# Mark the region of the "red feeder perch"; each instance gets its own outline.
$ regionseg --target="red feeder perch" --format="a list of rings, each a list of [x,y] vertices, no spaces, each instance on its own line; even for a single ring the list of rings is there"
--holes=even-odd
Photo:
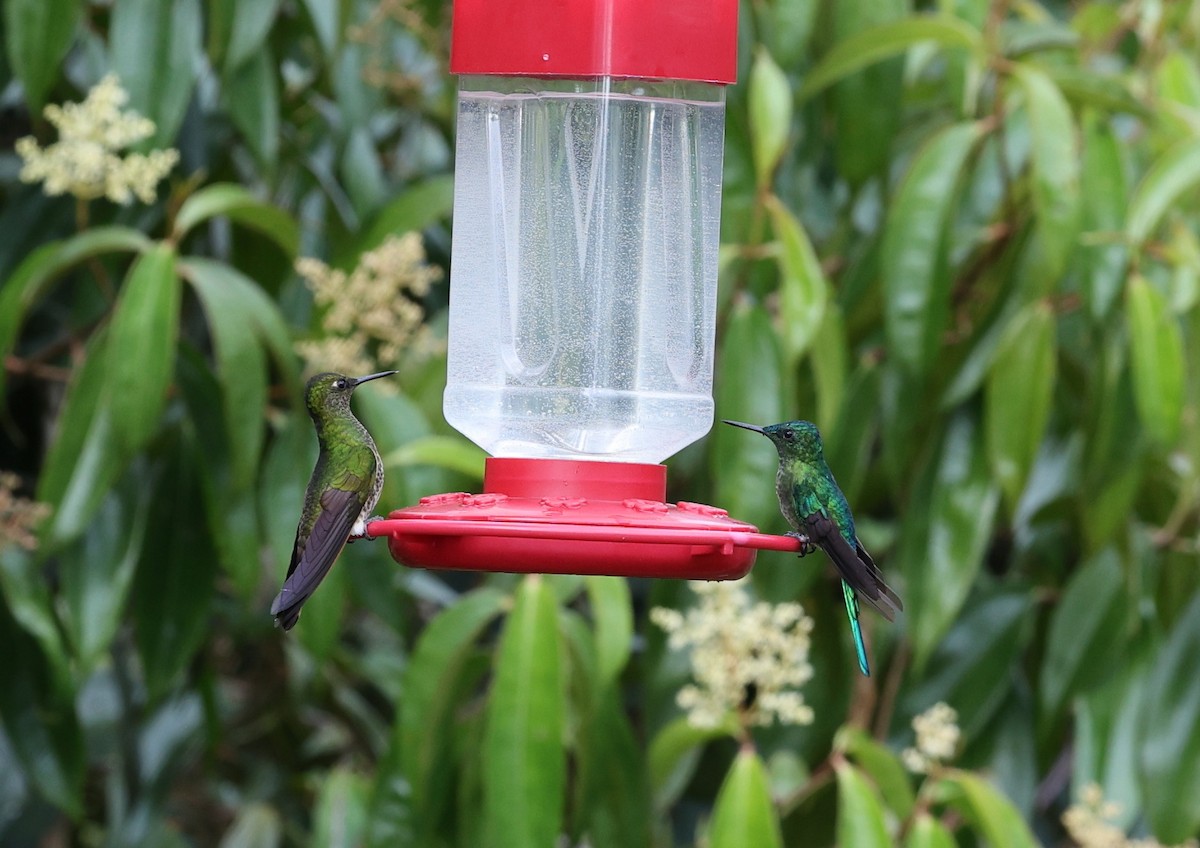
[[[790,537],[766,536],[714,506],[665,502],[666,468],[658,463],[708,432],[713,420],[712,388],[724,122],[724,85],[735,81],[738,0],[645,3],[640,0],[455,0],[451,70],[460,75],[447,381],[444,404],[447,421],[489,453],[482,494],[437,494],[369,526],[370,536],[387,536],[391,555],[406,565],[428,568],[715,579],[736,579],[750,571],[757,548],[798,551],[799,543]]]

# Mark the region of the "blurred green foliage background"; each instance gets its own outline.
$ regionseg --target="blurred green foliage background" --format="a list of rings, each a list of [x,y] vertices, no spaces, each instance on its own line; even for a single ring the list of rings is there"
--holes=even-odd
[[[4,0],[0,60],[0,467],[13,473],[0,489],[0,845],[309,845],[536,846],[1069,844],[1062,813],[1093,783],[1114,803],[1113,829],[1178,844],[1200,831],[1200,1],[1020,2],[1013,0],[749,0],[741,5],[739,85],[729,88],[716,394],[718,416],[765,423],[807,416],[823,428],[830,463],[859,515],[860,534],[908,605],[895,627],[868,620],[876,676],[858,679],[833,575],[822,559],[760,554],[752,589],[766,602],[801,601],[813,620],[809,726],[697,730],[674,702],[690,671],[647,612],[694,603],[685,583],[412,572],[393,564],[380,544],[351,545],[291,635],[274,630],[266,608],[284,573],[315,443],[302,405],[299,345],[331,335],[294,260],[312,256],[347,274],[390,236],[419,231],[429,264],[448,262],[455,87],[447,71],[449,4],[438,0]],[[150,204],[54,196],[23,180],[17,139],[57,140],[42,107],[81,100],[110,71],[154,128],[135,150],[178,149],[180,159]],[[354,402],[388,459],[384,510],[434,492],[478,489],[482,458],[441,419],[446,277],[405,291],[424,308],[423,340],[401,353],[399,393],[362,391]],[[772,446],[723,429],[671,459],[671,498],[716,503],[767,531],[785,530],[774,499]],[[897,754],[914,740],[910,720],[940,700],[955,708],[964,743],[952,763],[910,776]]]

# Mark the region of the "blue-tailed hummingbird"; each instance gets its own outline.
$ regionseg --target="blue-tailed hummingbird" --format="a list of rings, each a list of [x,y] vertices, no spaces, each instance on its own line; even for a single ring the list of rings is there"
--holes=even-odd
[[[869,675],[869,666],[859,620],[859,597],[890,621],[903,606],[899,597],[884,581],[880,572],[858,539],[851,510],[824,457],[821,437],[816,426],[809,421],[790,421],[763,427],[725,419],[724,423],[763,434],[770,439],[778,451],[779,463],[776,480],[776,490],[783,515],[803,544],[800,555],[804,556],[818,546],[829,556],[841,576],[844,600],[851,625],[859,667],[864,675]]]

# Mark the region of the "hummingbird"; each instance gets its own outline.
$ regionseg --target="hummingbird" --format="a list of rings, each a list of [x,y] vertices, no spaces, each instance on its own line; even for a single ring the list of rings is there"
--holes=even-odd
[[[299,619],[301,607],[327,575],[346,542],[364,536],[369,517],[380,496],[384,479],[383,463],[372,437],[351,411],[350,400],[354,389],[365,382],[392,375],[397,371],[384,371],[357,378],[335,373],[319,373],[308,381],[305,392],[306,406],[315,425],[319,444],[319,455],[307,488],[285,583],[270,608],[276,625],[289,631]]]
[[[870,671],[859,621],[859,602],[860,598],[891,622],[895,612],[904,609],[901,600],[884,581],[882,575],[857,537],[851,510],[824,457],[822,441],[817,427],[809,421],[794,421],[762,426],[724,419],[726,424],[757,432],[769,438],[778,450],[779,464],[776,480],[776,490],[783,515],[802,544],[800,556],[805,556],[819,546],[831,559],[842,579],[843,594],[854,640],[858,663],[863,675],[869,676]]]

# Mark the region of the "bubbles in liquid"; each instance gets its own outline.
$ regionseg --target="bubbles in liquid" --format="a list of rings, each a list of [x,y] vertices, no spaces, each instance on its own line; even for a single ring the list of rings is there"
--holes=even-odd
[[[447,421],[492,454],[658,462],[707,433],[714,413],[711,394],[723,127],[723,103],[596,92],[501,93],[493,91],[461,91],[459,110],[448,382],[444,404]]]

